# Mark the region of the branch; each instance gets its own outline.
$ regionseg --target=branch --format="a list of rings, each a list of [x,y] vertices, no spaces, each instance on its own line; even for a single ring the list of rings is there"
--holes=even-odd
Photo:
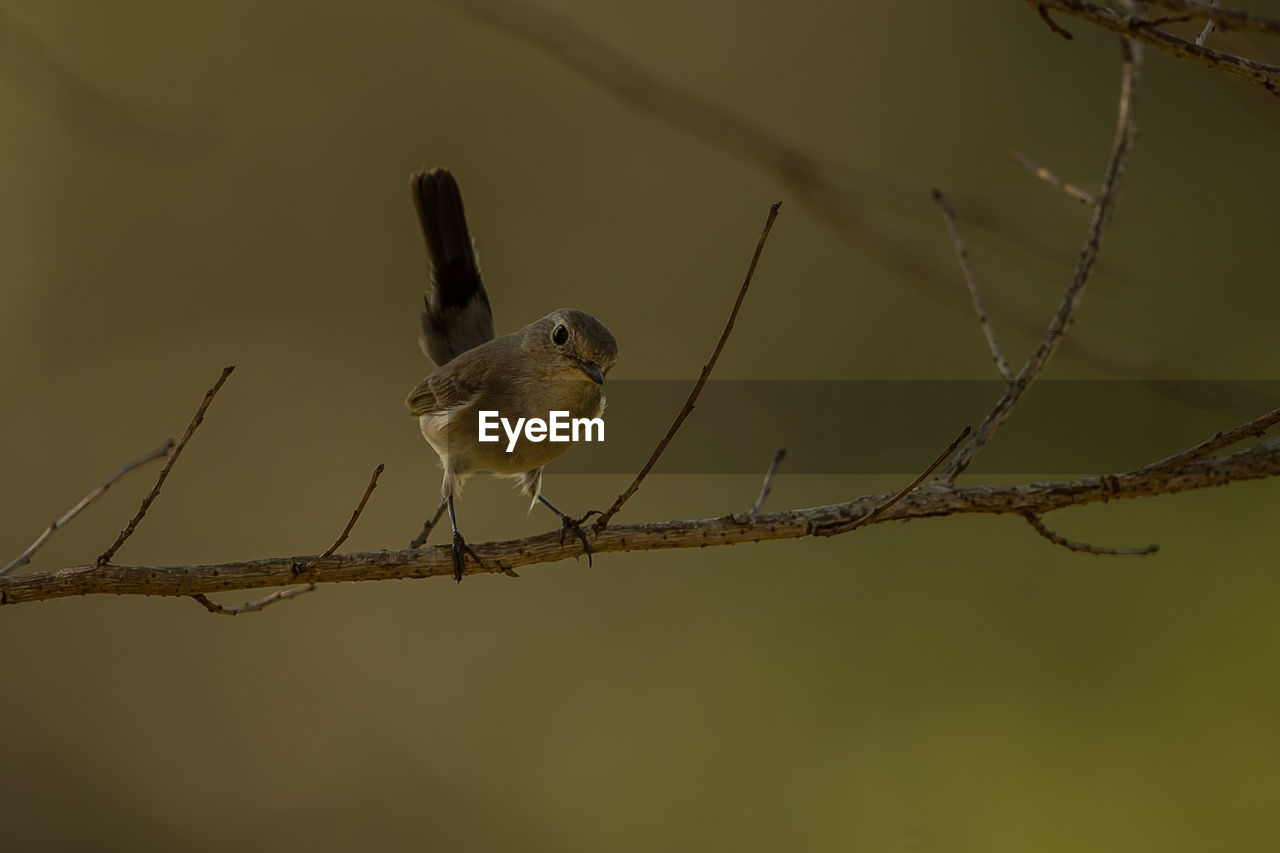
[[[1194,17],[1203,18],[1224,30],[1249,31],[1280,35],[1280,19],[1268,17],[1245,11],[1218,6],[1217,1],[1203,2],[1196,0],[1148,0],[1151,4],[1178,11],[1191,13]]]
[[[931,481],[876,515],[893,494],[868,495],[848,502],[761,515],[734,514],[721,517],[612,526],[599,531],[591,544],[595,553],[647,551],[838,535],[864,525],[964,514],[1041,514],[1066,507],[1116,499],[1167,494],[1280,475],[1280,439],[1271,439],[1231,455],[1203,458],[1172,470],[1139,469],[1125,473],[1058,482],[1032,483],[1008,487],[982,486],[955,488]],[[415,550],[336,554],[322,561],[314,556],[279,557],[253,561],[183,566],[153,566],[87,565],[0,578],[0,605],[98,593],[177,596],[278,586],[293,582],[298,574],[311,584],[432,577],[453,577],[454,568],[449,545]],[[467,574],[502,573],[518,567],[552,562],[582,555],[582,543],[572,539],[562,543],[559,530],[521,539],[475,545],[484,565],[467,562]]]
[[[1049,529],[1038,515],[1029,510],[1022,513],[1024,517],[1037,533],[1051,542],[1072,551],[1096,555],[1119,556],[1145,556],[1158,552],[1159,546],[1154,544],[1138,548],[1112,548],[1071,541]]]
[[[124,464],[111,476],[97,486],[62,516],[53,522],[49,526],[26,550],[0,569],[0,576],[7,574],[12,570],[28,563],[37,550],[58,530],[67,524],[90,504],[104,493],[116,482],[135,469],[160,457],[167,456],[174,447],[173,439],[169,439],[162,446],[139,458]]]
[[[1177,56],[1258,85],[1275,95],[1280,96],[1280,67],[1205,47],[1170,34],[1156,27],[1154,22],[1143,18],[1119,14],[1109,9],[1084,0],[1024,0],[1038,9],[1048,7],[1065,12],[1125,36],[1153,46]],[[1221,24],[1227,9],[1197,6],[1198,13]],[[1261,22],[1272,20],[1250,15],[1250,20]],[[1170,1],[1161,5],[1176,5]]]
[[[1136,106],[1142,62],[1141,46],[1122,38],[1121,43],[1123,56],[1120,97],[1115,137],[1090,227],[1072,279],[1037,348],[968,441],[959,451],[939,476],[950,484],[966,469],[976,455],[995,435],[1054,352],[1075,315],[1098,256],[1104,232],[1110,221],[1136,131]]]
[[[771,207],[749,264],[745,277],[720,337],[708,362],[703,368],[695,385],[681,410],[645,464],[625,491],[619,495],[611,507],[595,521],[594,526],[597,531],[601,530],[632,496],[654,466],[694,407],[696,401],[707,381],[731,333],[737,316],[753,277],[759,260],[782,203],[777,201]]]
[[[206,394],[203,401],[163,467],[152,490],[144,499],[138,511],[121,532],[113,544],[97,558],[97,565],[106,565],[117,551],[130,537],[158,495],[164,483],[186,445],[203,420],[205,414],[213,399],[235,368],[233,364],[224,368],[219,378]]]
[[[932,192],[933,198],[942,210],[955,253],[959,262],[983,333],[998,370],[1006,381],[1012,381],[1014,377],[1000,347],[979,291],[978,285],[970,263],[968,250],[959,231],[954,212],[940,190],[935,188]]]

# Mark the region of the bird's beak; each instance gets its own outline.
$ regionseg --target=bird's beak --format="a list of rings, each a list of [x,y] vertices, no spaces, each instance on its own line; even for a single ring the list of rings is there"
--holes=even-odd
[[[577,360],[575,358],[575,364],[589,377],[598,385],[604,384],[604,375],[602,369],[597,363]]]

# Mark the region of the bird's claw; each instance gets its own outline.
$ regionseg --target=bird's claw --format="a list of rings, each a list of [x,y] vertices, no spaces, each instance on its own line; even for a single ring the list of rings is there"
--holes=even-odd
[[[484,565],[472,548],[467,544],[460,533],[455,530],[451,547],[455,581],[460,583],[464,574],[466,556],[470,556],[480,567]]]
[[[590,510],[582,516],[576,519],[566,515],[561,516],[562,523],[560,541],[562,547],[565,543],[565,534],[572,530],[582,543],[585,553],[588,557],[588,565],[592,567],[592,548],[582,528],[582,524],[593,515],[602,515],[600,510]]]

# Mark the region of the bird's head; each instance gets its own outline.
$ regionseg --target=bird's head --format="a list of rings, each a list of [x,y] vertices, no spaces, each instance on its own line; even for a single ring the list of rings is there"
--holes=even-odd
[[[611,331],[596,318],[584,312],[565,308],[553,312],[528,327],[524,344],[527,351],[551,356],[547,363],[553,365],[552,373],[563,378],[588,379],[596,384],[603,384],[605,375],[616,361],[618,353],[617,341]]]

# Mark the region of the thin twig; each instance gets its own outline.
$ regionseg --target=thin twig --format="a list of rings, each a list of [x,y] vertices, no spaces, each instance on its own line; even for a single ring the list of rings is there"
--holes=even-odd
[[[966,469],[976,455],[994,436],[1056,350],[1067,328],[1073,320],[1098,257],[1104,232],[1110,222],[1136,132],[1136,109],[1143,55],[1141,44],[1121,38],[1122,68],[1119,104],[1115,135],[1101,189],[1085,242],[1081,250],[1073,277],[1038,346],[968,441],[957,453],[939,475],[944,482],[951,483]]]
[[[215,603],[200,592],[190,596],[213,614],[234,616],[243,613],[260,611],[277,602],[288,600],[313,591],[317,588],[316,583],[308,583],[274,592],[262,598],[234,607],[228,607]],[[385,467],[380,463],[374,470],[368,484],[351,517],[342,532],[332,545],[322,554],[297,566],[292,572],[295,577],[311,568],[317,563],[331,558],[340,546],[345,542],[364,509]]]
[[[1037,8],[1038,14],[1053,32],[1070,41],[1074,38],[1073,34],[1059,25],[1053,20],[1047,7],[1041,2]]]
[[[1226,74],[1249,81],[1280,97],[1280,66],[1265,63],[1195,44],[1153,26],[1153,22],[1142,18],[1119,14],[1109,9],[1086,0],[1024,0],[1035,7],[1047,6],[1070,14],[1118,33]],[[1222,25],[1228,25],[1223,19],[1225,10],[1205,7],[1202,12]],[[1252,28],[1271,32],[1271,20],[1251,16]]]
[[[1197,36],[1195,40],[1195,45],[1203,47],[1208,37],[1215,30],[1215,22],[1212,18],[1206,21],[1202,30]],[[1217,7],[1217,0],[1209,0],[1209,5]]]
[[[1206,23],[1201,31],[1197,36],[1195,40],[1195,45],[1203,47],[1208,37],[1213,31],[1215,28],[1215,23],[1211,20]]]
[[[426,541],[432,531],[441,518],[447,506],[447,501],[442,499],[431,517],[425,522],[421,531],[410,543],[408,547],[414,549],[421,547]]]
[[[770,208],[765,225],[759,237],[743,282],[720,337],[710,358],[704,367],[687,400],[668,430],[636,477],[624,492],[620,494],[611,507],[594,522],[597,531],[601,530],[632,496],[661,456],[672,439],[692,410],[716,363],[732,331],[737,316],[753,277],[764,247],[782,203],[776,201]]]
[[[1153,544],[1138,548],[1117,548],[1097,546],[1088,543],[1076,542],[1065,538],[1049,529],[1038,515],[1031,511],[1027,511],[1021,514],[1031,526],[1043,537],[1053,543],[1076,552],[1098,555],[1113,556],[1144,556],[1156,553],[1159,549],[1159,544]]]
[[[1020,152],[1013,150],[1009,154],[1017,163],[1037,177],[1059,190],[1070,197],[1079,201],[1088,206],[1092,207],[1097,205],[1097,198],[1092,194],[1060,178],[1049,170],[1036,164]]]
[[[357,522],[377,484],[379,479],[385,468],[384,464],[380,463],[376,467],[363,494],[341,534],[327,550],[316,559],[325,560],[332,556],[346,540]]]
[[[1220,431],[1210,438],[1193,447],[1170,456],[1145,467],[1143,471],[1170,471],[1175,470],[1189,463],[1250,437],[1261,437],[1270,428],[1280,422],[1280,408],[1276,408],[1247,423],[1226,431]]]
[[[944,461],[954,453],[959,445],[971,432],[971,426],[966,426],[958,436],[909,484],[873,508],[870,512],[847,525],[837,525],[821,532],[826,536],[836,532],[842,533],[864,525],[879,517],[918,488]]]
[[[786,454],[786,448],[778,448],[767,471],[758,496],[750,510],[749,515],[758,515],[761,510],[771,491],[773,478],[779,466]]]
[[[124,464],[111,476],[97,486],[62,516],[50,524],[45,530],[26,550],[0,569],[0,577],[15,569],[26,564],[54,533],[70,522],[85,508],[104,493],[116,482],[135,469],[160,457],[167,456],[174,447],[174,439],[168,439],[162,446],[139,458]]]
[[[99,566],[106,565],[118,550],[132,534],[158,495],[166,479],[186,445],[203,420],[204,416],[214,397],[234,370],[234,365],[224,367],[219,378],[209,390],[183,435],[174,448],[162,469],[152,490],[144,499],[138,511],[128,523],[111,546],[99,556],[96,562]]]
[[[256,600],[233,607],[228,607],[215,603],[202,593],[192,594],[190,597],[202,605],[211,613],[218,615],[234,616],[244,613],[261,611],[271,604],[281,601],[289,600],[316,590],[318,586],[312,582],[308,584],[282,589]]]
[[[980,293],[976,278],[971,266],[967,247],[958,229],[955,213],[940,190],[935,188],[932,192],[933,199],[941,208],[956,256],[958,260],[976,312],[983,333],[998,370],[1006,381],[1013,381],[1013,374],[999,344]]]

